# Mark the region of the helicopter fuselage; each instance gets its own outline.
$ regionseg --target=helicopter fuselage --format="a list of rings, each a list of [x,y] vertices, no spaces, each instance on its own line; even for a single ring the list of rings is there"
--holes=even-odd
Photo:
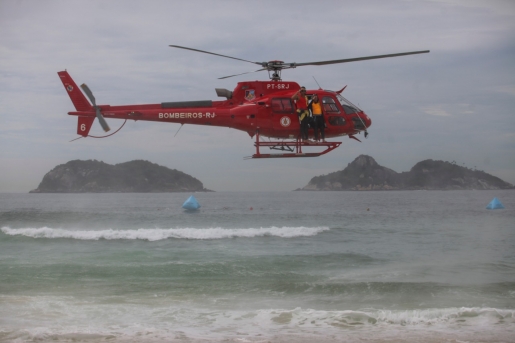
[[[226,96],[226,100],[218,101],[206,100],[178,102],[165,102],[158,104],[132,105],[115,106],[107,105],[97,105],[101,113],[106,119],[120,119],[163,122],[197,125],[228,127],[247,132],[252,137],[257,134],[271,138],[284,139],[296,139],[300,133],[300,125],[292,95],[298,91],[300,87],[296,82],[282,81],[247,81],[238,83],[236,87],[232,92],[224,89],[217,89],[218,96]],[[348,135],[353,135],[363,131],[371,125],[371,120],[362,110],[349,104],[335,91],[319,90],[307,90],[308,98],[317,93],[323,105],[325,127],[325,134],[326,138]],[[80,117],[76,133],[84,137],[88,136],[90,127],[95,117],[95,109],[91,106],[84,106],[78,110],[67,114]],[[67,72],[59,72],[65,87],[74,103],[82,94]],[[310,129],[310,136],[314,135]]]

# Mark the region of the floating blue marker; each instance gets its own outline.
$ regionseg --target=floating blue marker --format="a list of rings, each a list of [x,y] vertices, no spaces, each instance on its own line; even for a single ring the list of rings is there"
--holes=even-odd
[[[494,197],[492,201],[490,202],[486,208],[487,209],[503,209],[505,208],[501,202],[500,202],[498,198]]]
[[[187,210],[197,210],[201,207],[196,198],[192,195],[183,203],[182,207]]]

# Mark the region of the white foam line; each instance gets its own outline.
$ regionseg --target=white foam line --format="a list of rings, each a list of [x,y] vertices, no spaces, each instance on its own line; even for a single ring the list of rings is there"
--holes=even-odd
[[[77,230],[57,229],[45,227],[39,228],[26,228],[12,229],[8,227],[2,227],[1,231],[5,234],[14,236],[17,235],[35,238],[64,238],[84,240],[97,240],[101,239],[112,240],[118,240],[122,239],[131,240],[144,240],[153,241],[162,240],[170,238],[183,239],[193,239],[202,240],[232,238],[247,238],[267,236],[272,236],[286,238],[313,236],[330,229],[327,227],[278,227],[237,229],[211,228],[187,228],[165,229],[157,228],[153,229],[117,230],[113,229],[101,230]]]

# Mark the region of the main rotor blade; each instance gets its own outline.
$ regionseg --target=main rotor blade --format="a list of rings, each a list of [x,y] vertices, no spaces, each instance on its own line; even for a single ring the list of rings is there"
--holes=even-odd
[[[429,53],[431,51],[427,50],[423,50],[425,51],[419,51],[399,53],[393,54],[381,55],[362,57],[345,59],[335,60],[324,61],[312,62],[299,63],[295,63],[296,66],[317,65],[324,65],[331,64],[344,63],[358,61],[376,59],[394,57],[409,55],[425,53]]]
[[[246,74],[253,73],[261,71],[268,70],[265,68],[260,69],[255,71],[248,72],[226,76],[218,78],[219,79],[224,79],[232,77]]]
[[[174,45],[168,45],[171,47],[183,49],[193,51],[209,54],[219,56],[233,59],[247,62],[255,64],[262,65],[262,63],[258,62],[249,61],[247,60],[229,56],[224,55],[206,51],[197,49],[180,46]]]
[[[95,109],[96,115],[103,130],[106,132],[110,131],[110,128],[101,113],[99,107],[96,106],[96,103],[94,95],[86,84],[82,84],[81,87],[86,94],[88,98],[89,98]]]

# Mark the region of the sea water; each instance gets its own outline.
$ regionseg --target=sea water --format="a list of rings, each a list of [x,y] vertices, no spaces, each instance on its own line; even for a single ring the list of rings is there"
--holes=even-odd
[[[190,194],[0,194],[0,342],[515,342],[515,191],[384,191],[380,192],[235,192],[195,193],[202,209],[189,213],[180,207]],[[506,207],[502,210],[487,210],[486,206],[496,196]]]

